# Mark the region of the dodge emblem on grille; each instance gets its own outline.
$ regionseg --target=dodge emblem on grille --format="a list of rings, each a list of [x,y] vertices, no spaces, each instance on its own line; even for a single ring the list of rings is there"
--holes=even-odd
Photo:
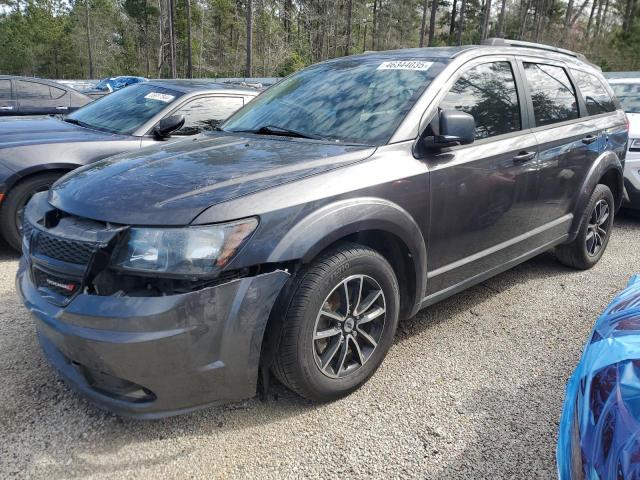
[[[45,280],[47,284],[63,289],[70,293],[74,291],[76,287],[76,285],[72,283],[64,283],[55,281],[48,278]]]

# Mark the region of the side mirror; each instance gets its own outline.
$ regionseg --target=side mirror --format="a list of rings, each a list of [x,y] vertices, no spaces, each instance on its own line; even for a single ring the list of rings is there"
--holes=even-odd
[[[159,139],[165,139],[169,137],[172,133],[179,129],[184,125],[185,121],[185,117],[182,115],[172,115],[174,116],[167,117],[161,120],[153,130],[154,135]]]
[[[473,143],[475,139],[475,120],[473,116],[464,112],[456,110],[443,110],[439,112],[439,135],[435,136],[434,142],[434,146],[445,147],[459,145],[464,145]]]

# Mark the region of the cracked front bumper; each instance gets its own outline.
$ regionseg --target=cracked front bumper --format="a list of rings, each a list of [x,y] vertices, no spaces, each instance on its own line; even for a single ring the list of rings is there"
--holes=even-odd
[[[17,289],[26,307],[34,315],[39,340],[48,360],[68,384],[97,405],[125,416],[140,418],[155,418],[183,413],[208,405],[247,398],[255,395],[263,334],[273,305],[289,274],[283,271],[275,271],[184,294],[156,297],[110,297],[80,294],[64,307],[53,305],[43,298],[33,284],[23,258],[16,279]]]

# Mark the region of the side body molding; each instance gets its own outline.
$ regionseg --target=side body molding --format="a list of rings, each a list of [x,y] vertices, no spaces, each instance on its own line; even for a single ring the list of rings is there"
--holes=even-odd
[[[573,210],[574,215],[574,219],[570,229],[568,242],[574,241],[579,229],[583,211],[586,207],[594,188],[598,184],[600,179],[611,170],[618,172],[616,176],[618,183],[618,195],[614,192],[614,199],[617,206],[621,205],[623,186],[623,169],[622,164],[616,153],[612,151],[606,151],[600,155],[591,167],[582,185]]]
[[[416,287],[414,305],[410,310],[410,315],[414,315],[418,309],[426,287],[427,256],[425,242],[420,228],[408,212],[396,204],[379,198],[365,197],[338,201],[324,206],[305,217],[286,233],[270,253],[268,262],[280,262],[300,259],[306,263],[334,242],[349,235],[365,231],[377,230],[392,234],[404,243],[409,251],[414,266]]]

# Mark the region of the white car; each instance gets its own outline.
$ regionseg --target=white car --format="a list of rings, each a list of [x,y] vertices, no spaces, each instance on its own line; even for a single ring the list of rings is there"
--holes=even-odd
[[[634,78],[612,78],[608,79],[611,86],[622,105],[627,115],[629,122],[629,144],[624,171],[625,201],[625,207],[636,209],[640,210],[640,73],[639,76]]]

